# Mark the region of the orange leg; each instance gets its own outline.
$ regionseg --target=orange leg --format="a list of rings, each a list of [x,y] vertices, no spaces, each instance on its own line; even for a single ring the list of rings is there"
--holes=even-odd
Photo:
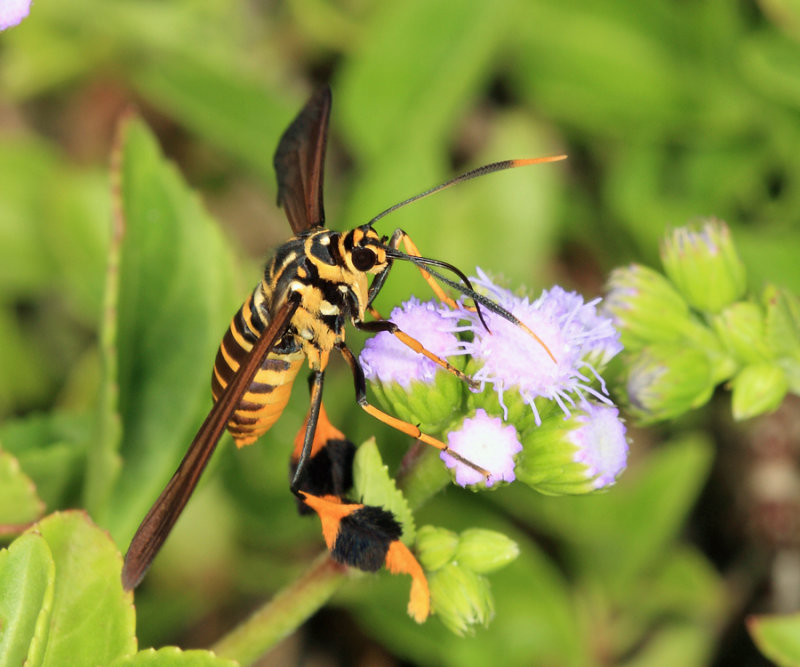
[[[373,333],[383,332],[387,332],[395,336],[404,344],[416,352],[423,355],[447,371],[466,383],[472,388],[477,388],[478,384],[475,380],[465,374],[453,366],[447,361],[427,349],[420,342],[403,331],[395,324],[389,320],[377,319],[376,321],[364,322],[354,322],[355,326],[360,330]]]
[[[397,418],[382,411],[369,403],[366,394],[366,382],[363,370],[355,357],[346,345],[341,342],[337,347],[350,367],[353,374],[355,384],[356,398],[359,405],[363,410],[375,418],[391,427],[441,451],[446,452],[456,460],[476,471],[488,480],[491,475],[488,471],[451,450],[445,443],[423,432],[415,425]]]

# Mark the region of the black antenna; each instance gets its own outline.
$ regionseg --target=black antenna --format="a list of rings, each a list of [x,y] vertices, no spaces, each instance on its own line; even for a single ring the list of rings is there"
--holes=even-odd
[[[475,304],[475,310],[479,319],[487,331],[491,332],[484,318],[480,308],[482,306],[511,323],[521,328],[538,342],[554,363],[558,363],[552,352],[540,337],[524,323],[507,310],[484,295],[476,292],[468,278],[455,266],[442,261],[424,257],[406,254],[396,250],[387,250],[387,255],[393,259],[398,259],[408,261],[420,267],[425,267],[425,271],[441,282],[451,287],[467,297],[472,299]],[[432,265],[450,270],[458,276],[464,285],[450,279],[431,268]]]
[[[390,213],[404,206],[454,185],[477,177],[504,170],[535,164],[559,161],[566,159],[566,154],[536,158],[516,159],[497,162],[482,166],[458,176],[441,184],[396,204],[378,214],[366,224],[371,227],[376,222]]]

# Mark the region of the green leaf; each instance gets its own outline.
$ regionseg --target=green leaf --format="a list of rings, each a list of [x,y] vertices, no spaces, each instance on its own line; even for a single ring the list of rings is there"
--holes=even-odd
[[[47,623],[51,614],[54,585],[55,565],[46,542],[39,534],[26,533],[13,542],[8,549],[0,550],[0,639],[0,667],[10,667],[25,664],[31,666],[40,664],[34,660],[26,661],[32,648],[36,652],[41,650],[41,644],[46,638]]]
[[[51,515],[32,527],[0,555],[0,665],[20,665],[23,661],[31,667],[89,666],[104,665],[136,649],[134,630],[135,619],[131,593],[123,591],[120,579],[121,556],[107,534],[99,529],[81,512],[66,512]]]
[[[3,205],[0,211],[0,285],[8,291],[42,289],[49,280],[50,269],[47,254],[42,252],[42,240],[41,227],[45,218],[46,186],[52,182],[54,174],[57,170],[57,161],[53,153],[46,144],[31,139],[12,141],[4,140],[0,146],[0,177],[3,183]]]
[[[0,439],[4,448],[18,459],[22,470],[35,484],[37,493],[48,507],[54,508],[75,500],[70,496],[83,469],[87,441],[90,436],[92,422],[90,415],[53,411],[47,414],[37,414],[6,422],[0,429]]]
[[[381,507],[393,513],[395,517],[403,526],[402,542],[407,545],[413,544],[416,536],[414,517],[402,492],[397,489],[394,480],[390,477],[387,466],[383,463],[374,438],[367,441],[360,446],[356,453],[353,466],[354,490],[355,495],[362,503]]]
[[[217,657],[210,651],[198,650],[183,651],[177,647],[167,647],[157,650],[151,648],[126,657],[115,660],[109,667],[236,667],[237,662]]]
[[[337,89],[341,95],[337,117],[359,158],[369,162],[391,153],[393,163],[399,154],[413,155],[417,148],[432,144],[441,144],[443,137],[449,136],[465,105],[487,76],[494,54],[501,49],[514,26],[516,2],[488,4],[479,0],[467,0],[457,3],[440,3],[423,0],[410,0],[402,3],[383,3],[373,12],[368,25],[364,27],[357,51],[343,66]],[[436,26],[436,39],[430,39],[432,26]]]
[[[246,162],[258,172],[263,182],[274,184],[273,150],[279,136],[303,102],[292,103],[272,93],[256,78],[243,75],[241,71],[231,71],[225,64],[212,66],[193,53],[193,57],[172,57],[152,63],[135,73],[135,83],[142,93],[164,109],[180,118],[191,127]]]
[[[766,320],[765,324],[767,343],[779,354],[800,357],[800,299],[787,290],[778,288],[773,285],[768,285],[763,292],[762,301],[766,309]]]
[[[117,166],[119,218],[123,226],[119,260],[118,295],[108,294],[103,336],[107,367],[106,387],[119,383],[119,410],[123,431],[120,452],[125,460],[125,469],[115,486],[116,433],[113,427],[113,404],[102,407],[102,417],[109,425],[92,454],[91,476],[87,483],[87,493],[96,512],[110,495],[110,511],[107,524],[118,541],[125,543],[167,480],[211,405],[209,384],[215,350],[237,304],[232,288],[234,269],[231,255],[217,227],[171,165],[164,160],[150,131],[139,121],[130,117],[121,128]]]
[[[125,220],[122,201],[120,165],[122,158],[121,131],[116,138],[112,154],[112,211],[110,217],[110,231],[104,284],[103,303],[100,325],[101,376],[97,409],[96,434],[88,453],[88,462],[84,488],[84,503],[88,510],[101,522],[107,519],[109,497],[118,477],[121,461],[118,453],[122,435],[119,411],[118,361],[116,348],[118,333],[117,321],[119,305],[121,248],[125,230]]]
[[[107,171],[98,169],[80,171],[71,166],[65,166],[57,171],[47,186],[48,197],[45,201],[44,218],[41,222],[43,244],[51,261],[50,274],[51,284],[57,284],[71,310],[87,326],[95,327],[100,315],[103,296],[103,279],[106,268],[106,256],[109,239],[110,196]]]
[[[44,502],[37,496],[35,486],[31,480],[20,468],[18,460],[10,454],[0,449],[0,524],[20,524],[34,520],[44,512]]]
[[[45,628],[37,627],[37,639],[43,639],[30,664],[51,667],[107,664],[118,657],[136,651],[136,641],[134,633],[135,615],[132,603],[132,593],[123,591],[120,578],[121,555],[106,533],[95,526],[83,512],[65,512],[51,515],[34,526],[28,534],[39,534],[47,542],[55,567],[55,574],[52,607]]]
[[[705,665],[710,664],[713,653],[712,643],[713,638],[705,626],[666,621],[650,635],[646,644],[636,651],[633,658],[625,661],[626,667],[673,667],[677,665]]]
[[[678,27],[672,23],[678,15],[653,12],[653,21],[644,19],[650,12],[624,11],[624,3],[594,3],[590,6],[568,3],[520,3],[515,18],[517,26],[536,26],[535,30],[515,30],[509,38],[516,65],[511,71],[519,90],[534,103],[565,123],[574,124],[595,134],[603,132],[629,134],[645,123],[657,126],[678,115],[686,79],[669,53],[671,42],[667,35]]]
[[[800,613],[788,615],[768,615],[752,616],[748,618],[747,627],[754,641],[762,653],[781,667],[797,667],[800,663]]]
[[[713,448],[707,438],[699,434],[690,434],[665,446],[648,458],[646,464],[623,475],[620,484],[606,495],[587,498],[584,507],[587,521],[595,521],[595,528],[590,528],[593,545],[580,555],[584,566],[597,572],[604,571],[610,582],[629,584],[634,576],[662,556],[664,547],[676,537],[684,524],[707,478],[713,455]],[[615,540],[609,542],[608,535],[616,535]],[[591,563],[595,558],[599,561],[596,567]]]
[[[607,493],[576,497],[532,498],[525,488],[502,497],[507,510],[545,528],[570,544],[574,555],[586,573],[614,589],[627,590],[647,568],[660,561],[667,545],[676,538],[707,477],[713,450],[708,440],[700,434],[689,434],[651,453],[647,459],[628,469]]]
[[[771,32],[755,31],[750,38],[741,44],[741,63],[744,75],[749,79],[758,92],[778,99],[794,110],[800,108],[800,93],[798,93],[796,72],[800,64],[800,59],[798,55],[796,38],[792,38]]]
[[[3,204],[0,216],[0,346],[3,351],[0,361],[0,413],[17,406],[27,408],[32,404],[43,405],[54,391],[53,384],[63,385],[63,375],[69,371],[78,349],[86,344],[84,327],[94,327],[97,319],[101,293],[108,210],[108,190],[99,170],[81,171],[66,163],[44,142],[23,135],[14,139],[0,138],[0,180],[3,184]],[[20,304],[25,304],[26,316],[21,317]],[[56,308],[53,295],[58,294]]]
[[[666,550],[664,562],[648,577],[647,589],[651,594],[643,597],[637,607],[644,610],[647,618],[660,619],[666,612],[677,618],[690,619],[705,626],[710,623],[721,622],[726,612],[726,593],[723,581],[710,562],[704,557],[700,551],[691,546],[678,545]]]

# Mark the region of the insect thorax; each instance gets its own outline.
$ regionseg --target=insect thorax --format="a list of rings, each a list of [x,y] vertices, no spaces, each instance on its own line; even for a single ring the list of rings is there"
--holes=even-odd
[[[358,243],[365,235],[358,230],[342,233],[321,228],[292,238],[279,248],[267,264],[262,281],[253,294],[256,309],[267,321],[285,299],[300,297],[300,306],[294,315],[287,337],[294,337],[308,357],[311,367],[325,366],[323,359],[336,343],[344,340],[345,326],[349,320],[363,318],[368,296],[368,274],[355,269],[349,259],[353,243]]]

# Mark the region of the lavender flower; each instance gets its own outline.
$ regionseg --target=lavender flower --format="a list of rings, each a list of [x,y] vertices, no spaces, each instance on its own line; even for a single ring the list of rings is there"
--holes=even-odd
[[[461,413],[466,395],[465,382],[403,343],[394,335],[383,332],[367,340],[360,355],[360,362],[367,378],[380,403],[397,417],[419,425],[424,432],[440,432]],[[401,306],[393,310],[390,319],[406,333],[416,339],[429,351],[442,358],[451,357],[450,362],[463,366],[463,358],[459,357],[460,343],[452,328],[452,320],[443,318],[443,311],[449,309],[435,302],[422,303],[412,298]]]
[[[541,426],[529,430],[523,438],[523,449],[516,472],[520,480],[539,491],[548,494],[569,494],[584,493],[612,486],[626,466],[628,450],[624,424],[619,417],[618,408],[586,401],[568,420],[552,414]]]
[[[454,310],[452,316],[469,320],[474,339],[462,343],[462,351],[470,355],[478,369],[467,368],[473,378],[484,386],[490,384],[497,394],[504,413],[507,419],[506,392],[513,391],[533,410],[536,423],[541,423],[541,416],[534,401],[539,397],[555,401],[567,416],[576,405],[585,401],[589,396],[611,405],[604,382],[598,371],[622,349],[618,334],[609,318],[598,315],[596,307],[598,299],[585,304],[581,296],[557,286],[546,291],[534,302],[495,285],[479,268],[478,277],[471,280],[486,291],[489,297],[516,317],[540,338],[541,343],[522,327],[486,309],[482,311],[490,331],[486,330],[475,313]],[[593,381],[599,382],[599,390],[592,386]]]
[[[407,390],[413,381],[430,382],[441,368],[431,360],[413,350],[390,333],[382,332],[366,340],[359,358],[367,380],[385,383],[396,382]],[[459,340],[450,328],[448,321],[443,321],[442,313],[446,308],[433,302],[422,303],[413,297],[399,307],[394,308],[389,319],[402,330],[415,338],[430,351],[443,358],[451,356],[459,353]]]
[[[504,424],[500,417],[490,417],[484,410],[479,409],[472,418],[465,418],[460,427],[450,432],[448,436],[448,445],[451,450],[473,463],[489,471],[491,476],[489,480],[485,480],[481,473],[457,461],[446,452],[441,452],[440,456],[448,468],[455,468],[456,482],[462,486],[478,484],[486,481],[486,488],[493,486],[496,481],[514,482],[514,456],[523,449],[517,431],[512,425]]]
[[[628,448],[625,432],[625,426],[619,418],[619,411],[616,407],[586,403],[584,412],[574,415],[576,427],[571,430],[567,437],[576,448],[573,460],[586,466],[586,477],[593,480],[592,484],[595,489],[603,488],[614,484],[618,476],[626,468]]]
[[[28,16],[31,3],[31,0],[2,0],[0,3],[0,31],[18,25],[24,18]]]

